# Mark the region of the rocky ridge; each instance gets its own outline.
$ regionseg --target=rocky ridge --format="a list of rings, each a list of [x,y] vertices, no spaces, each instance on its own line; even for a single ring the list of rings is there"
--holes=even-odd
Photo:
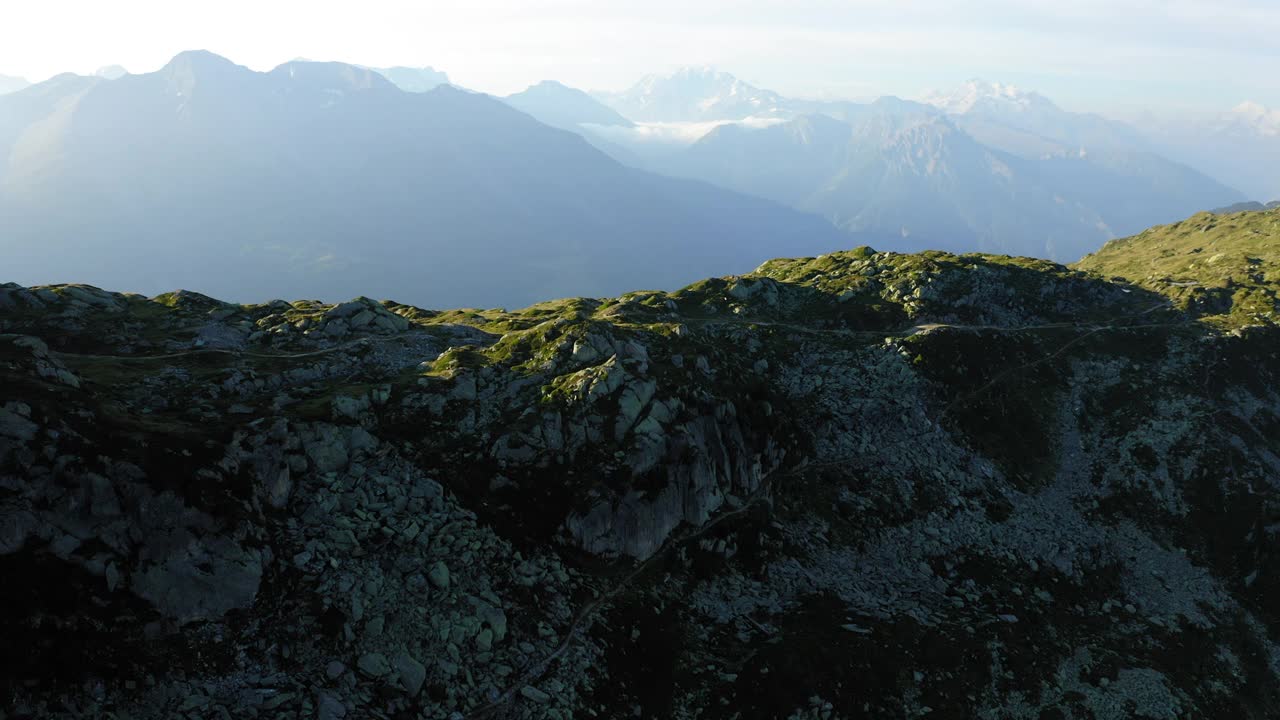
[[[707,280],[678,291],[549,302],[520,310],[430,311],[390,302],[226,304],[186,291],[150,298],[76,286],[0,289],[0,566],[4,571],[4,706],[9,717],[681,717],[990,717],[1272,717],[1280,706],[1280,618],[1265,598],[1280,590],[1278,331],[1272,312],[1184,302],[1163,285],[1027,259],[935,253],[905,255],[859,250],[769,263],[748,275]],[[1248,254],[1270,259],[1275,237],[1267,234]]]

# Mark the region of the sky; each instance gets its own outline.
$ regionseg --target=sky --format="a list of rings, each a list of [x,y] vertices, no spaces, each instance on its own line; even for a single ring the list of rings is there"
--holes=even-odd
[[[432,66],[447,72],[457,85],[495,94],[508,94],[547,78],[585,89],[623,89],[647,73],[669,71],[684,65],[712,65],[756,85],[797,97],[865,99],[885,94],[915,97],[978,77],[1040,91],[1068,109],[1122,114],[1144,111],[1219,111],[1248,100],[1280,108],[1280,0],[469,0],[442,2],[431,0],[5,0],[0,7],[0,73],[38,81],[63,71],[87,73],[114,63],[136,73],[156,70],[179,51],[204,48],[260,71],[297,57],[381,66]]]

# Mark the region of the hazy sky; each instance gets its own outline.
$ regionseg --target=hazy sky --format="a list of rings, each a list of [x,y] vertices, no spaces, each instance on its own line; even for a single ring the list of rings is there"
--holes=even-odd
[[[1127,112],[1142,109],[1224,109],[1246,99],[1280,107],[1280,0],[473,0],[442,2],[419,0],[4,0],[0,8],[0,73],[40,80],[61,71],[89,73],[106,64],[121,64],[134,73],[155,70],[180,50],[207,49],[259,70],[299,56],[374,65],[431,65],[448,72],[456,84],[501,95],[549,77],[586,89],[618,89],[645,74],[688,64],[714,65],[758,85],[796,96],[865,97],[888,93],[914,97],[929,88],[948,88],[974,76],[1040,90],[1070,109]]]

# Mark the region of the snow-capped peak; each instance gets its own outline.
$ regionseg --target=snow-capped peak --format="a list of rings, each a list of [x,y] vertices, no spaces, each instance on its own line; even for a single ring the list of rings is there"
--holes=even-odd
[[[734,94],[740,88],[756,90],[729,73],[718,71],[712,66],[686,66],[665,74],[652,74],[646,76],[628,92],[635,94],[650,95],[662,93],[690,93],[705,94],[709,92],[719,94]]]
[[[95,76],[109,80],[114,80],[129,74],[125,68],[119,65],[110,65],[100,68],[95,72]]]
[[[1251,101],[1245,101],[1231,109],[1230,115],[1236,122],[1240,122],[1265,135],[1280,135],[1280,109],[1273,110],[1259,103]]]
[[[597,96],[627,117],[640,121],[671,122],[725,120],[736,120],[759,115],[769,116],[781,113],[784,100],[774,92],[757,88],[729,74],[708,66],[681,67],[669,73],[648,75],[628,90],[618,93],[602,93]]]
[[[976,79],[972,79],[950,92],[933,92],[926,94],[922,101],[940,108],[949,114],[967,114],[979,109],[1024,110],[1039,106],[1052,105],[1047,99],[1037,93],[1025,90],[1013,85]]]

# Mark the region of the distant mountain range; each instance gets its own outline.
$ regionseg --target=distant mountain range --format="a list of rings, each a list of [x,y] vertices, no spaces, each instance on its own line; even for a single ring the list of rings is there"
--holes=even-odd
[[[128,72],[123,66],[117,65],[109,65],[101,68],[95,72],[95,76],[110,80],[118,79],[128,74]]]
[[[1280,208],[1280,200],[1265,203],[1254,201],[1238,203],[1228,206],[1214,209],[1210,211],[1214,214],[1229,214],[1241,212],[1249,212],[1267,210]]]
[[[962,252],[975,250],[1073,259],[1099,246],[1111,236],[1104,220],[1087,206],[1062,198],[1046,185],[1034,164],[978,143],[945,117],[929,113],[905,114],[886,110],[848,123],[823,115],[806,115],[763,130],[726,125],[715,130],[669,164],[674,173],[696,177],[822,214],[844,231],[883,236],[882,245],[896,249],[943,249]]]
[[[1186,165],[1171,160],[1155,152],[1154,145],[1131,126],[1096,115],[1064,111],[1040,95],[1005,86],[974,81],[961,88],[967,103],[942,105],[955,124],[984,145],[1021,157],[1032,164],[1027,166],[1042,186],[1052,189],[1056,196],[1080,203],[1098,213],[1111,233],[1124,237],[1149,226],[1170,221],[1213,206],[1243,199],[1241,193]]]
[[[724,120],[738,120],[749,117],[775,117],[788,115],[787,101],[776,93],[751,86],[729,74],[704,67],[682,69],[666,75],[648,75],[630,88],[621,92],[599,92],[594,94],[596,98],[631,120],[657,122],[698,122]]]
[[[1110,239],[1212,207],[1243,200],[1240,192],[1154,152],[1154,145],[1130,126],[1098,116],[1064,111],[1043,96],[1005,85],[973,80],[951,93],[931,95],[924,104],[890,97],[868,103],[791,100],[743,82],[726,73],[693,69],[647,78],[623,93],[595,95],[620,113],[667,133],[674,124],[705,123],[704,136],[676,152],[648,141],[650,127],[631,133],[580,126],[579,131],[619,146],[646,167],[675,175],[697,178],[822,214],[842,229],[883,239],[885,246],[897,249],[983,250],[1072,261]]]
[[[1150,142],[1131,126],[1096,115],[1064,111],[1043,95],[1008,85],[972,79],[950,93],[933,93],[923,100],[955,119],[958,126],[983,144],[1028,158],[1108,152],[1129,152],[1150,150]]]
[[[625,92],[589,93],[549,80],[501,99],[457,89],[435,68],[375,68],[298,60],[259,74],[206,52],[183,53],[158,72],[135,76],[111,66],[92,78],[65,74],[35,86],[0,77],[0,144],[0,245],[14,279],[29,283],[71,278],[160,291],[183,285],[234,299],[252,299],[265,278],[287,295],[329,297],[359,294],[374,283],[418,304],[514,305],[552,295],[609,295],[631,286],[666,287],[780,254],[798,255],[866,242],[890,250],[986,251],[1073,261],[1110,239],[1203,210],[1231,206],[1248,197],[1192,167],[1240,181],[1253,197],[1280,197],[1280,119],[1275,111],[1249,104],[1190,128],[1137,128],[1096,115],[1068,112],[1040,94],[978,79],[918,102],[891,97],[865,102],[790,99],[706,67],[646,77]]]
[[[1228,177],[1249,196],[1261,198],[1280,198],[1280,109],[1272,109],[1255,102],[1244,102],[1225,112],[1170,121],[1147,118],[1139,125],[1154,141],[1163,153],[1204,170],[1217,177]]]
[[[514,306],[551,296],[614,294],[627,287],[674,287],[725,267],[743,272],[782,250],[803,255],[847,246],[849,239],[818,217],[698,182],[664,177],[622,166],[573,134],[549,127],[496,99],[443,85],[424,93],[403,92],[377,72],[345,64],[293,62],[261,74],[206,52],[181,53],[160,71],[111,80],[65,75],[0,98],[0,244],[6,278],[28,283],[71,279],[156,292],[181,287],[238,299],[267,300],[263,293],[330,298],[377,292],[420,305]]]
[[[586,93],[554,81],[544,81],[521,92],[506,96],[505,102],[549,125],[563,129],[580,130],[584,125],[634,127],[634,123],[616,111],[601,103]]]
[[[406,67],[372,68],[402,90],[408,92],[420,93],[430,91],[441,85],[450,84],[447,73],[428,66],[418,68]]]

